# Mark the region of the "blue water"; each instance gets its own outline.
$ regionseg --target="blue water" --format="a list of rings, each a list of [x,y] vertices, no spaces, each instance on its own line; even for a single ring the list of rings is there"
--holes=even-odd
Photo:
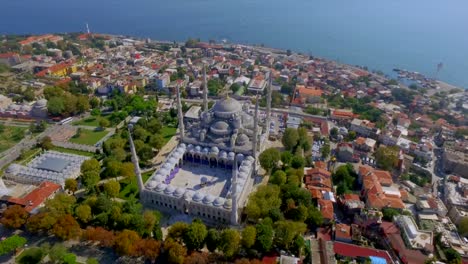
[[[279,1],[275,0],[134,0],[3,0],[1,4],[0,33],[38,33],[84,31],[86,21],[93,32],[122,34],[164,40],[185,41],[189,36],[204,39],[226,39],[230,41],[251,44],[264,44],[271,47],[290,49],[351,64],[367,66],[371,69],[380,70],[390,74],[392,68],[398,67],[421,72],[431,77],[436,77],[436,66],[440,61],[445,65],[437,77],[447,82],[468,88],[468,1],[464,0],[300,0]]]

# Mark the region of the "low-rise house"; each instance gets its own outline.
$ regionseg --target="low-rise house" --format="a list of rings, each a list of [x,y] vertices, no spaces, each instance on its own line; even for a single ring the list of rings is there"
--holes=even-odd
[[[433,236],[432,232],[420,230],[412,217],[405,215],[399,215],[394,217],[394,221],[400,229],[402,233],[402,236],[407,246],[413,249],[420,249],[426,252],[434,252],[433,240]]]
[[[351,123],[350,130],[354,131],[359,135],[366,137],[375,138],[376,140],[380,134],[380,129],[376,128],[375,123],[373,123],[368,120],[363,120],[355,118]]]
[[[339,198],[339,202],[342,207],[343,207],[344,211],[347,215],[350,215],[359,214],[361,211],[365,206],[364,202],[361,201],[359,195],[355,194],[344,194]]]
[[[334,209],[333,202],[329,200],[326,200],[322,199],[318,201],[318,207],[321,212],[325,223],[328,223],[334,220]]]
[[[350,227],[350,225],[338,223],[338,224],[335,225],[335,240],[338,241],[346,243],[352,243],[351,225]]]
[[[319,103],[323,92],[322,90],[316,87],[307,87],[303,85],[296,85],[295,90],[293,94],[292,103],[298,105],[304,105],[309,103],[313,104],[314,103]]]
[[[358,137],[353,143],[354,148],[360,151],[371,152],[372,152],[375,150],[376,140],[370,138]]]
[[[384,263],[391,264],[395,263],[389,252],[383,250],[379,250],[375,249],[346,243],[338,242],[334,242],[334,250],[336,255],[338,259],[345,258],[349,261],[349,258],[354,259],[361,259],[359,260],[370,258],[371,263]]]
[[[343,142],[344,143],[340,143],[337,147],[337,157],[339,161],[344,162],[356,162],[360,159],[354,154],[354,150],[353,147],[351,143],[347,143]]]
[[[13,197],[8,200],[8,203],[12,204],[16,204],[24,207],[26,211],[32,214],[37,213],[39,209],[43,206],[45,201],[52,198],[61,188],[61,185],[51,182],[46,181],[41,183],[38,187],[22,197]]]

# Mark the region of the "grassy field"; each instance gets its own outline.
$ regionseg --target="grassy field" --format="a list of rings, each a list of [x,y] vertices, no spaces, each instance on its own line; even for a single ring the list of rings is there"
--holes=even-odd
[[[2,152],[10,148],[23,139],[26,131],[29,129],[25,127],[23,127],[3,126],[3,132],[0,133],[0,152]]]
[[[173,127],[163,127],[161,130],[161,134],[165,140],[165,144],[166,143],[176,134],[176,131],[177,129]]]
[[[81,133],[80,133],[79,137],[71,137],[69,141],[73,143],[88,145],[94,145],[101,139],[110,132],[105,130],[103,131],[99,130],[95,130],[81,129]]]
[[[71,124],[76,125],[81,125],[86,126],[99,127],[99,123],[100,119],[107,119],[109,120],[108,116],[89,116],[89,117],[76,121]]]
[[[78,155],[91,157],[94,156],[94,153],[83,151],[71,149],[68,149],[60,147],[54,146],[51,150],[57,151],[60,152],[74,154]]]
[[[130,199],[136,198],[139,192],[138,189],[138,185],[136,177],[134,177],[130,179],[125,179],[120,182],[121,188],[121,190],[119,194],[119,198],[127,200]],[[142,174],[142,178],[144,183],[148,180],[153,173],[155,171],[150,171]]]

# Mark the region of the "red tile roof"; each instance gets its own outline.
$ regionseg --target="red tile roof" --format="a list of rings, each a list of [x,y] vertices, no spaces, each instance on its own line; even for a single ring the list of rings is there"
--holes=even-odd
[[[46,200],[53,194],[61,188],[61,186],[57,184],[47,181],[42,183],[35,189],[23,197],[19,198],[9,198],[9,202],[25,206],[26,211],[30,212],[40,205]]]
[[[393,263],[393,261],[390,255],[387,251],[364,247],[358,246],[356,245],[339,242],[334,242],[334,249],[335,253],[339,255],[353,258],[362,257],[366,257],[373,256],[383,258],[388,262],[386,263]]]
[[[351,226],[346,224],[336,224],[335,227],[335,238],[339,238],[347,240],[350,240],[351,238]]]
[[[319,200],[318,202],[323,218],[328,220],[332,220],[334,219],[333,215],[334,213],[333,202],[329,200]]]

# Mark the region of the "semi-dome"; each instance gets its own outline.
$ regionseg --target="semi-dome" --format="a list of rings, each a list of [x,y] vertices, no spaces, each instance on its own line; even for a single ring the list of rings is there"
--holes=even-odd
[[[210,126],[210,131],[215,134],[218,135],[224,135],[229,133],[230,131],[229,124],[224,121],[218,121],[216,122]]]
[[[211,152],[214,153],[218,153],[219,151],[218,147],[214,146],[211,148]]]
[[[158,192],[160,192],[164,191],[167,187],[167,185],[163,183],[161,183],[157,185],[155,190]]]
[[[193,199],[194,201],[199,202],[203,200],[204,196],[202,193],[197,192],[193,197]]]
[[[213,110],[216,115],[221,114],[221,115],[226,114],[236,113],[242,111],[242,105],[236,100],[232,98],[229,97],[219,101],[214,105]]]
[[[237,145],[244,145],[249,142],[249,137],[246,135],[242,133],[243,134],[240,134],[237,138],[236,143],[237,141]]]
[[[203,200],[204,205],[205,204],[209,204],[213,202],[215,198],[215,197],[211,195],[207,195]]]
[[[175,187],[170,185],[168,186],[167,187],[164,192],[166,194],[171,194],[175,191]]]
[[[218,207],[222,206],[225,202],[225,199],[221,197],[217,197],[214,202],[213,201],[214,206]]]
[[[221,151],[218,155],[219,158],[227,158],[227,154],[226,151]]]
[[[39,101],[38,99],[34,105],[34,107],[40,108],[47,107],[47,100],[45,99],[40,99]]]
[[[235,155],[235,153],[233,152],[229,152],[228,154],[228,158],[232,160],[234,159]]]

